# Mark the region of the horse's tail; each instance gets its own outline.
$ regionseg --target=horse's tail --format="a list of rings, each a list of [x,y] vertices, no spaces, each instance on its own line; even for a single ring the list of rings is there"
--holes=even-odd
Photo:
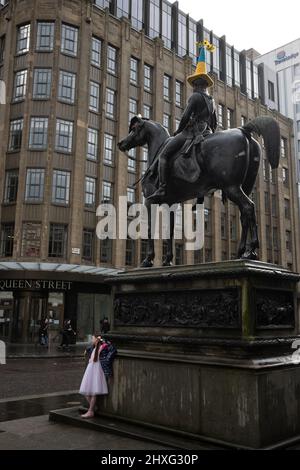
[[[263,137],[264,142],[266,150],[266,155],[271,166],[273,170],[274,169],[278,168],[279,164],[280,154],[280,129],[278,123],[274,118],[266,116],[262,116],[254,119],[241,128],[247,135],[254,133],[258,135]]]

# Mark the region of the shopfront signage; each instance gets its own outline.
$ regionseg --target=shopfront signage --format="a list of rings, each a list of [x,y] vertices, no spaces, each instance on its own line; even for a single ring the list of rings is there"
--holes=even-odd
[[[278,65],[289,60],[297,58],[299,56],[299,52],[290,54],[289,55],[286,53],[287,52],[283,50],[277,53],[277,60],[275,60],[275,64]]]
[[[72,284],[71,282],[57,280],[53,281],[47,280],[0,280],[0,291],[13,290],[42,290],[63,291],[67,291],[71,290]]]

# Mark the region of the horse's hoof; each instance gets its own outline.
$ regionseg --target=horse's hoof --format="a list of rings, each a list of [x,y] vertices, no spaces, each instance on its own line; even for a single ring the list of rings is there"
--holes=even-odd
[[[142,268],[152,268],[154,264],[153,261],[146,259],[142,262],[141,267]]]
[[[258,256],[256,252],[252,250],[249,250],[245,252],[240,258],[246,260],[256,260],[254,261],[258,260]]]

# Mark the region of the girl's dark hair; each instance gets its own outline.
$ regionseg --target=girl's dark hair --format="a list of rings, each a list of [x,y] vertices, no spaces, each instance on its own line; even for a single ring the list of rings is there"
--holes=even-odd
[[[97,342],[95,348],[94,358],[94,362],[98,362],[99,358],[99,351],[102,343],[101,342],[101,334],[95,333],[93,335],[96,339],[97,337]]]

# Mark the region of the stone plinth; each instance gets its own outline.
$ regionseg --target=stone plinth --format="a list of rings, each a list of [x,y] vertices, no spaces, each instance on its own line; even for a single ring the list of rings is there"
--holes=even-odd
[[[284,441],[300,437],[300,368],[293,357],[292,345],[298,333],[297,290],[298,275],[276,266],[258,262],[237,261],[204,265],[133,271],[107,281],[112,285],[113,319],[111,338],[120,351],[114,365],[114,378],[110,385],[110,395],[99,402],[101,414],[192,437],[239,447],[260,448],[280,445]]]

